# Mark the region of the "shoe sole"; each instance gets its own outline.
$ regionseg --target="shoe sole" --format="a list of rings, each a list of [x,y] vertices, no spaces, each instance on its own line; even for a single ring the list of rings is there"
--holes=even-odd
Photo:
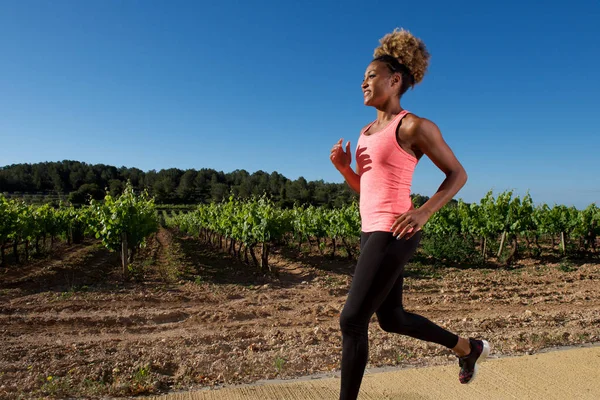
[[[478,364],[481,362],[485,361],[485,360],[489,355],[491,350],[491,346],[490,345],[487,341],[483,340],[482,339],[483,345],[483,349],[481,354],[477,360],[475,364],[473,376],[472,376],[470,381],[464,384],[466,384],[467,385],[474,381],[475,377],[477,376],[478,368]]]

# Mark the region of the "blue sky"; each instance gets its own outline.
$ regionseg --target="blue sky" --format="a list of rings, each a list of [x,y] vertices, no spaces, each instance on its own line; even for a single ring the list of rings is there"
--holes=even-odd
[[[600,1],[513,1],[491,2],[431,1],[418,3],[381,1],[176,1],[138,0],[66,1],[0,0],[0,166],[14,163],[71,160],[140,168],[144,170],[168,168],[212,168],[228,172],[236,169],[277,171],[288,177],[342,183],[342,178],[328,160],[330,148],[340,137],[350,141],[354,149],[360,128],[375,118],[375,109],[363,106],[360,82],[380,37],[401,26],[423,39],[432,55],[429,71],[422,83],[403,97],[403,107],[435,122],[469,174],[469,181],[457,197],[476,202],[490,189],[499,192],[510,188],[523,195],[528,189],[535,201],[581,206],[600,201],[599,139],[600,47]],[[413,192],[432,196],[444,177],[429,160],[423,158],[415,172]]]

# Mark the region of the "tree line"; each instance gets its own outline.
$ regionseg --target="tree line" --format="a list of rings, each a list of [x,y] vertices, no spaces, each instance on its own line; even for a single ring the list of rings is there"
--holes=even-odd
[[[277,172],[268,173],[263,171],[250,173],[242,169],[227,173],[208,168],[183,170],[178,168],[144,171],[137,168],[119,167],[101,164],[89,164],[77,161],[65,160],[60,162],[47,162],[31,164],[16,164],[0,167],[0,193],[23,195],[59,195],[74,204],[86,204],[89,198],[102,199],[107,192],[113,196],[120,195],[129,180],[136,191],[146,190],[154,197],[157,204],[198,204],[219,201],[231,195],[241,199],[267,194],[279,207],[290,207],[296,204],[332,207],[341,207],[349,204],[358,197],[345,183],[327,183],[322,180],[308,181],[302,177],[291,180]],[[423,203],[429,198],[421,195],[413,195],[416,206]]]

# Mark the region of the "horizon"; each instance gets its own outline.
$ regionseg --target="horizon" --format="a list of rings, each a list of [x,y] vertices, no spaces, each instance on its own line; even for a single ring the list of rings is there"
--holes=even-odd
[[[315,180],[308,179],[302,176],[293,179],[277,171],[267,171],[261,170],[253,171],[249,171],[242,168],[230,171],[216,170],[212,168],[208,168],[204,167],[196,169],[197,168],[182,169],[174,167],[167,168],[143,170],[134,166],[130,167],[124,165],[120,166],[98,163],[100,164],[92,164],[76,160],[62,160],[58,161],[48,161],[31,164],[24,163],[20,164],[15,164],[0,166],[0,170],[20,165],[30,165],[48,163],[55,163],[72,162],[81,163],[90,166],[94,166],[103,165],[107,167],[113,167],[117,169],[137,169],[141,171],[145,174],[151,172],[159,173],[171,169],[176,169],[184,172],[191,170],[198,172],[204,169],[209,170],[213,170],[217,173],[221,173],[225,175],[234,173],[237,171],[243,171],[247,173],[251,176],[257,173],[263,173],[269,175],[276,173],[280,174],[286,179],[290,181],[296,181],[303,177],[308,183],[321,181],[325,184],[347,184],[344,182],[330,182],[319,179]],[[457,201],[461,200],[468,204],[475,203],[479,203],[490,190],[494,198],[497,198],[500,193],[511,191],[511,189],[507,189],[500,191],[491,189],[485,193],[478,199],[468,201],[459,196],[455,196],[451,201]],[[532,195],[533,206],[540,206],[545,204],[551,207],[559,205],[565,205],[570,207],[574,207],[579,210],[583,210],[587,207],[593,204],[597,205],[598,202],[593,202],[582,206],[568,205],[560,203],[550,203],[536,200]],[[521,194],[513,190],[512,199],[517,197],[522,198],[529,193]],[[411,191],[411,195],[432,197],[426,194]],[[55,191],[50,191],[51,193],[55,193]],[[69,193],[63,193],[64,196]],[[3,193],[0,190],[0,195]]]
[[[282,174],[286,179],[343,183],[343,179],[328,159],[330,148],[342,137],[354,150],[360,129],[375,118],[375,110],[363,106],[359,83],[380,37],[401,26],[423,40],[432,56],[426,79],[402,98],[403,107],[436,123],[470,178],[454,198],[476,203],[490,190],[497,194],[510,189],[522,198],[528,191],[536,203],[573,205],[580,209],[600,200],[597,155],[600,143],[595,117],[600,83],[595,66],[600,60],[600,53],[591,51],[600,39],[600,2],[584,1],[565,7],[557,1],[545,2],[543,7],[512,1],[495,4],[435,2],[425,13],[398,14],[376,12],[390,7],[389,2],[348,2],[342,7],[330,1],[306,6],[269,1],[259,5],[181,1],[175,4],[107,1],[88,4],[70,0],[62,2],[7,1],[0,4],[0,42],[6,62],[0,65],[0,164],[5,165],[69,160],[154,171],[171,168],[200,170],[206,168],[225,173],[237,170]],[[425,155],[415,170],[412,193],[432,197],[445,177]]]

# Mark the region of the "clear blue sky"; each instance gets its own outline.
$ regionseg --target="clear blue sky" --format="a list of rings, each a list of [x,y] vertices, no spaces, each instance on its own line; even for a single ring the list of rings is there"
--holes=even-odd
[[[360,128],[375,118],[375,109],[363,106],[360,82],[380,37],[400,26],[424,40],[432,55],[430,69],[423,82],[404,96],[402,106],[435,122],[469,173],[469,181],[457,197],[477,202],[490,188],[497,192],[510,188],[523,195],[528,189],[535,201],[583,206],[600,201],[599,139],[600,47],[600,2],[596,0],[471,2],[451,1],[405,2],[381,1],[188,1],[126,0],[66,1],[0,0],[0,165],[69,159],[149,170],[167,168],[211,168],[228,172],[236,169],[277,171],[291,179],[343,181],[328,159],[330,148],[340,138],[350,140],[354,149]],[[416,169],[413,192],[432,196],[444,177],[429,160],[423,160]]]

